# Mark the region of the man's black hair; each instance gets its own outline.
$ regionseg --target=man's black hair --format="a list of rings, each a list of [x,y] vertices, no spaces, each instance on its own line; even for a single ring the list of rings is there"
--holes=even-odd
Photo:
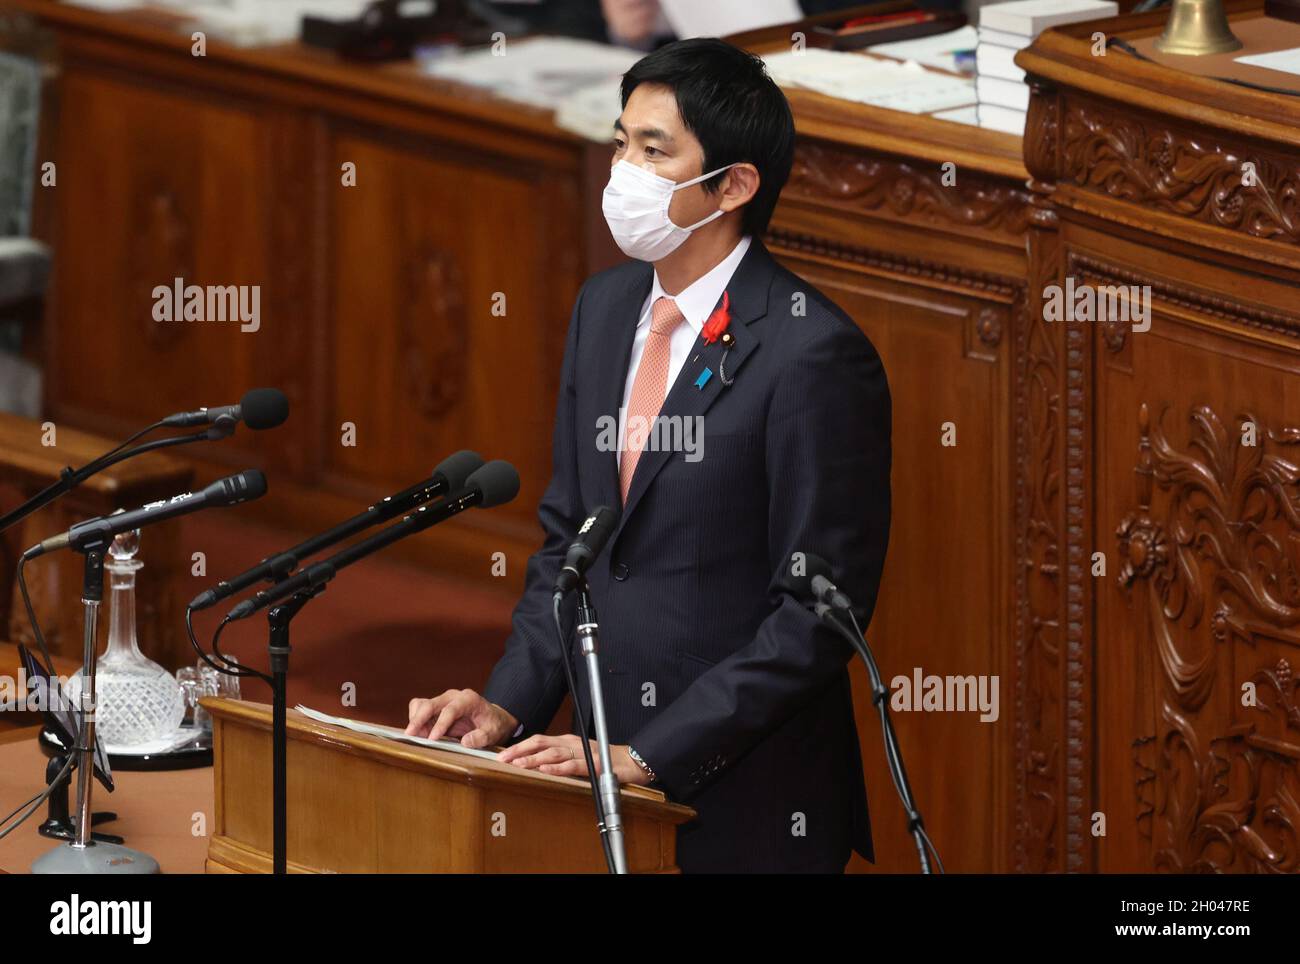
[[[760,187],[743,212],[742,232],[759,236],[766,230],[780,193],[791,171],[795,138],[794,122],[786,97],[768,75],[761,59],[715,37],[680,40],[662,47],[639,60],[622,78],[621,93],[623,107],[636,87],[644,83],[661,84],[673,91],[683,123],[702,144],[704,155],[702,173],[739,161],[753,164],[760,174]],[[702,184],[710,193],[717,190],[725,172]]]

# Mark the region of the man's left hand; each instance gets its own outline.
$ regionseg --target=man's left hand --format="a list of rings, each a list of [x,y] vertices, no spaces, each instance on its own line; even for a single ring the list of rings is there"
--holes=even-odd
[[[536,734],[498,753],[498,760],[528,769],[535,769],[548,774],[575,777],[587,777],[588,773],[580,736],[570,734],[556,736]],[[649,783],[648,775],[631,759],[627,745],[611,745],[610,750],[614,774],[620,784],[645,785]],[[599,773],[600,761],[596,740],[590,741],[593,760]]]

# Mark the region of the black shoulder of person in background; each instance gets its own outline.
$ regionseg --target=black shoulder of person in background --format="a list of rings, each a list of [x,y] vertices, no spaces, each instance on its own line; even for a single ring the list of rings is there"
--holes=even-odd
[[[552,34],[603,42],[607,41],[607,31],[600,0],[542,0],[534,3],[522,2],[497,2],[493,0],[481,0],[478,6],[517,20],[527,32]]]

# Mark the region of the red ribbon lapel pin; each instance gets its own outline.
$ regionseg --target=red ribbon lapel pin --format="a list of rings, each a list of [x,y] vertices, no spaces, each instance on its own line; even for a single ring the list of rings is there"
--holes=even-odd
[[[726,374],[725,365],[730,350],[735,344],[735,340],[729,329],[732,316],[730,309],[729,293],[724,291],[721,303],[710,315],[702,328],[701,337],[707,345],[720,340],[724,348],[723,356],[719,364],[719,376],[724,386],[730,386],[735,380]]]

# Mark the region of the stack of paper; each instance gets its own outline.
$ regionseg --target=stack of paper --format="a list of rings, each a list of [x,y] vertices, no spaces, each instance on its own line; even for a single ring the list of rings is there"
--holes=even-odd
[[[931,71],[914,62],[900,62],[876,58],[862,54],[810,48],[805,50],[777,52],[764,57],[768,72],[776,83],[785,87],[801,87],[841,99],[912,113],[928,113],[971,105],[975,99],[974,87],[969,79]]]
[[[63,0],[74,5],[104,10],[117,10],[142,7],[152,7],[164,9],[184,17],[187,26],[228,43],[245,46],[286,43],[297,39],[301,34],[302,19],[306,15],[343,20],[359,18],[369,0],[236,0]]]
[[[976,49],[978,38],[976,27],[967,25],[946,33],[874,45],[865,48],[868,53],[904,61],[913,61],[922,65],[951,72],[960,72],[957,60],[957,55]]]
[[[679,38],[716,37],[802,20],[803,14],[797,0],[672,0],[659,0],[659,6],[663,16]]]
[[[491,46],[430,61],[425,68],[430,75],[488,89],[499,96],[553,110],[558,110],[567,98],[593,88],[607,89],[643,55],[639,52],[583,40],[541,36],[522,40],[507,40],[503,49]],[[604,120],[605,137],[612,136],[612,123],[618,115],[617,109]]]
[[[560,127],[592,141],[610,143],[614,134],[614,122],[620,116],[622,108],[620,78],[613,78],[579,89],[563,97],[555,107],[554,122]]]
[[[978,117],[981,126],[1019,135],[1023,133],[1030,91],[1024,82],[1024,72],[1014,64],[1014,55],[1021,49],[1028,46],[1039,33],[1051,27],[1115,15],[1119,9],[1113,0],[1015,0],[980,7],[979,39],[976,50]]]

